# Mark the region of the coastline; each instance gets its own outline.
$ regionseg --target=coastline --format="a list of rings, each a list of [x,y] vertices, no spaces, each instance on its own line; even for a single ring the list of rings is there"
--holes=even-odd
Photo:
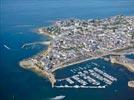
[[[110,59],[111,63],[116,64],[122,65],[129,70],[129,71],[134,72],[134,63],[130,63],[125,61],[125,59],[122,60],[124,61],[120,61],[120,59],[123,59],[119,56],[116,57],[114,54],[114,56],[110,56]],[[117,57],[118,57],[118,58],[117,59]]]
[[[54,74],[48,72],[44,70],[42,70],[37,66],[30,65],[29,62],[28,62],[24,60],[20,62],[19,63],[19,64],[22,68],[33,71],[34,72],[40,76],[44,78],[50,79],[49,80],[51,83],[53,88],[54,86],[54,84],[56,81]]]
[[[20,61],[20,65],[22,68],[29,69],[35,72],[39,75],[45,78],[48,78],[52,85],[53,88],[56,81],[55,77],[53,73],[54,72],[59,69],[67,67],[72,65],[81,63],[82,62],[94,59],[103,58],[103,57],[111,54],[112,53],[106,53],[106,54],[95,57],[88,58],[83,60],[81,60],[67,64],[60,64],[58,65],[59,67],[52,68],[51,71],[48,71],[40,69],[39,66],[31,65],[26,65],[25,62],[26,61],[29,59],[25,59],[22,61]],[[38,29],[38,34],[42,35],[46,35],[50,37],[52,38],[50,39],[54,39],[56,37],[52,35],[51,36],[49,32],[41,30],[43,29],[43,27],[41,28]],[[46,55],[50,52],[51,48],[51,41],[50,44],[48,46],[47,50],[44,50],[39,53],[40,54],[45,54]],[[116,62],[114,62],[110,61],[113,63],[117,63],[124,66],[130,70],[132,70],[128,68],[128,66],[122,63]],[[38,54],[36,55],[33,56],[38,56]],[[32,58],[31,56],[30,58]],[[116,56],[116,53],[115,54]]]
[[[95,57],[85,59],[74,62],[68,64],[64,64],[60,65],[63,67],[56,67],[56,68],[51,71],[54,72],[59,69],[60,69],[73,65],[81,63],[87,61],[100,58],[104,58],[102,57],[104,56],[108,56],[107,55],[103,55],[103,56]]]
[[[42,42],[42,43],[46,45],[47,43],[48,47],[47,49],[40,52],[35,55],[34,55],[31,57],[24,59],[23,60],[19,62],[20,67],[24,68],[25,69],[30,70],[34,72],[40,76],[44,78],[50,79],[49,80],[53,88],[54,86],[54,84],[56,81],[54,74],[52,72],[48,72],[44,70],[41,70],[38,66],[34,65],[30,65],[30,62],[27,62],[28,60],[41,54],[43,54],[47,55],[48,53],[51,49],[50,44],[51,46],[51,39],[55,38],[47,32],[43,32],[42,30],[43,28],[42,27],[38,29],[36,33],[40,35],[44,35],[49,37],[50,38],[51,38],[49,42],[48,40],[48,44],[46,41]]]
[[[37,33],[41,35],[46,35],[53,39],[55,38],[55,36],[50,34],[48,31],[43,31],[43,27],[42,27],[38,29],[37,28]]]

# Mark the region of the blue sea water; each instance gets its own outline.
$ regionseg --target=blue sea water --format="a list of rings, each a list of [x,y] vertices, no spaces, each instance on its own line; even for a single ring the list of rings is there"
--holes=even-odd
[[[128,55],[125,56],[130,59],[134,59],[134,54],[130,54]]]
[[[89,18],[105,18],[107,17],[121,14],[126,15],[134,15],[134,0],[1,0],[0,19],[0,100],[47,100],[58,95],[66,95],[65,100],[134,100],[134,89],[128,88],[127,83],[128,80],[134,79],[134,75],[123,68],[119,65],[114,65],[101,61],[97,62],[101,65],[106,64],[108,68],[106,70],[115,74],[119,77],[120,81],[113,86],[106,89],[58,89],[52,88],[48,80],[44,79],[32,72],[21,68],[19,65],[19,61],[25,58],[27,58],[36,54],[42,50],[47,48],[47,46],[38,46],[32,49],[22,49],[21,46],[26,43],[34,42],[39,41],[43,41],[48,39],[48,37],[41,36],[36,34],[35,29],[42,26],[46,26],[51,25],[54,21],[63,19],[72,18],[88,19]],[[7,45],[10,49],[5,48],[4,45]],[[81,65],[89,64],[85,62],[79,65]],[[59,74],[59,75],[64,73],[63,69]],[[77,65],[73,65],[73,67],[79,66]]]

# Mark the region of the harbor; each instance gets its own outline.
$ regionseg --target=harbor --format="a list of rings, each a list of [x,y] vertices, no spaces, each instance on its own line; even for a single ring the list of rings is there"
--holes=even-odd
[[[134,80],[134,74],[121,65],[113,64],[108,64],[102,60],[83,63],[76,64],[76,62],[69,58],[71,54],[72,58],[80,58],[75,56],[77,52],[85,55],[89,54],[94,53],[96,48],[108,45],[110,50],[112,43],[118,43],[116,47],[119,47],[122,42],[124,47],[124,41],[126,34],[122,34],[122,31],[127,32],[125,30],[131,29],[130,24],[129,26],[123,21],[124,25],[129,27],[112,27],[109,20],[108,24],[106,21],[104,22],[105,18],[109,19],[108,17],[117,15],[122,14],[126,16],[134,16],[134,0],[71,0],[1,0],[1,24],[0,43],[1,53],[0,55],[1,59],[0,61],[1,67],[0,79],[1,77],[0,86],[1,93],[0,96],[1,100],[54,100],[58,99],[67,100],[102,100],[134,100],[134,89],[127,86],[129,81],[129,85],[132,84],[131,80]],[[81,33],[85,33],[85,37],[79,42],[78,40],[84,35],[77,35],[76,28],[74,30],[76,34],[72,35],[72,42],[70,37],[66,36],[65,38],[69,40],[56,42],[56,47],[59,47],[65,48],[65,52],[62,53],[62,50],[59,48],[52,48],[53,52],[51,54],[49,52],[45,52],[48,47],[47,44],[43,45],[38,42],[43,42],[47,40],[53,39],[53,38],[46,36],[51,34],[45,35],[43,30],[43,33],[35,31],[42,27],[53,26],[53,22],[54,23],[61,20],[67,20],[71,18],[78,18],[79,20],[88,19],[94,19],[89,21],[92,21],[93,25],[88,25],[89,31],[88,33],[92,32],[93,28],[96,33],[89,37],[86,34],[85,28],[87,24],[81,22],[80,25],[84,24],[83,28],[78,29],[83,32]],[[29,70],[23,68],[19,66],[19,62],[30,57],[35,57],[36,55],[38,61],[39,57],[38,54],[40,54],[43,50],[45,54],[50,54],[49,56],[45,55],[42,57],[50,57],[50,59],[41,59],[46,61],[48,66],[44,66],[44,70],[45,69],[51,68],[50,64],[57,63],[54,61],[68,61],[63,59],[65,58],[69,59],[74,62],[72,66],[62,68],[62,66],[57,70],[54,73],[56,80],[61,79],[70,78],[75,83],[71,83],[71,85],[66,81],[59,81],[55,84],[55,88],[51,87],[51,83],[44,74],[43,78],[36,72]],[[78,87],[77,85],[75,86],[76,81],[71,78],[70,77],[78,73],[82,68],[94,70],[93,67],[97,67],[100,70],[108,74],[113,77],[117,78],[117,81],[115,81],[110,85],[106,86],[102,84],[97,85],[93,85],[83,78],[79,77],[89,84],[78,88],[70,87],[72,88],[56,88],[61,85],[65,86],[65,85]],[[114,29],[116,32],[106,31],[106,35],[99,35],[104,42],[96,41],[98,34],[103,31],[102,28],[109,30]],[[99,24],[99,21],[93,20],[96,19],[101,19],[104,23],[106,27],[101,26],[103,24]],[[67,48],[72,47],[80,47],[73,50],[70,48],[70,50]],[[52,60],[52,63],[48,62],[56,56],[56,60]],[[69,24],[71,31],[74,25]],[[110,40],[116,35],[117,39]],[[106,87],[104,88],[98,88],[99,85]],[[134,59],[134,55],[130,55],[131,59]],[[90,83],[90,88],[86,88],[85,86],[88,86]],[[89,49],[89,53],[84,52]],[[88,40],[92,42],[84,42]],[[101,51],[105,52],[105,48]],[[75,45],[78,42],[79,46]],[[82,84],[76,83],[80,86]],[[131,39],[127,39],[128,42]],[[103,45],[97,45],[101,43]],[[86,49],[80,49],[84,47]],[[94,65],[96,63],[98,67]],[[95,80],[100,82],[99,80],[95,79]],[[69,31],[73,34],[74,32]],[[100,54],[101,52],[96,51]],[[93,23],[94,21],[98,23]],[[75,25],[79,26],[77,23]],[[95,27],[99,25],[100,27]],[[91,38],[95,36],[96,38]],[[91,79],[93,77],[90,75]],[[67,27],[63,27],[64,29]],[[55,29],[51,30],[54,31]]]
[[[114,83],[118,81],[118,79],[114,76],[110,74],[105,71],[105,67],[108,67],[106,66],[102,66],[94,62],[89,63],[88,65],[84,66],[79,66],[74,68],[70,68],[70,70],[66,69],[70,75],[71,76],[67,75],[67,77],[59,79],[56,79],[56,82],[54,88],[106,88],[110,86]]]

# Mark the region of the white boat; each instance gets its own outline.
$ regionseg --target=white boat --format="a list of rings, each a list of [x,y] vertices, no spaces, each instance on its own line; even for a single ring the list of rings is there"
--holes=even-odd
[[[55,97],[51,99],[53,100],[61,100],[65,98],[65,96],[64,95],[60,95],[59,96],[55,96]]]
[[[9,50],[10,48],[6,45],[4,45],[5,48]]]

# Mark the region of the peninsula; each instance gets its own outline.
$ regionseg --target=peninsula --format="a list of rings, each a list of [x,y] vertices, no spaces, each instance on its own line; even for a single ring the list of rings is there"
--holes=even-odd
[[[49,36],[52,38],[49,45],[48,44],[48,49],[47,51],[43,51],[37,55],[33,57],[26,59],[25,59],[19,63],[23,68],[30,69],[31,69],[39,74],[44,77],[47,77],[50,81],[53,87],[56,81],[54,74],[54,71],[58,69],[63,68],[69,65],[82,62],[86,60],[96,59],[107,55],[117,55],[122,57],[124,55],[130,53],[134,53],[134,16],[124,16],[120,15],[118,16],[114,16],[109,18],[101,19],[89,19],[85,20],[73,19],[64,20],[55,22],[54,25],[47,27],[43,27],[38,30],[40,34],[44,34]],[[134,67],[134,66],[130,65],[128,69],[133,71]],[[127,67],[124,63],[120,62],[119,64],[125,65]],[[119,56],[118,59],[120,59]],[[111,60],[114,61],[116,60]],[[129,61],[127,64],[128,65]]]

